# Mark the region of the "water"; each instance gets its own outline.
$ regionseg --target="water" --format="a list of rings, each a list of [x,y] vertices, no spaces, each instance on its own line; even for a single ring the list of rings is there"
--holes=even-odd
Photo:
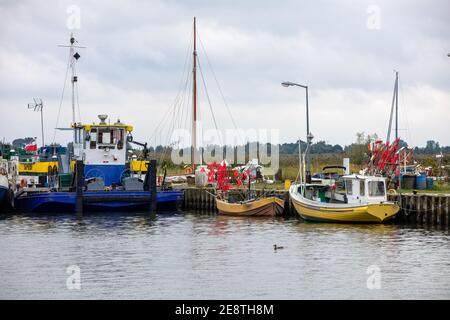
[[[217,216],[213,214],[178,213],[155,216],[110,214],[86,216],[80,223],[72,215],[44,216],[3,216],[0,221],[0,298],[85,299],[355,299],[450,299],[450,235],[446,229],[391,225],[351,225],[306,223],[296,219],[270,218],[234,218]],[[77,265],[81,272],[81,290],[68,289],[66,282],[68,277],[67,267]],[[380,269],[380,289],[368,289],[367,280],[370,275],[366,273],[370,265]],[[273,244],[285,247],[274,252]]]

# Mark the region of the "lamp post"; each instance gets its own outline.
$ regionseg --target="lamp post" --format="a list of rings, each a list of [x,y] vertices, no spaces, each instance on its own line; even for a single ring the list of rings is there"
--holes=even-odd
[[[311,162],[309,154],[309,148],[311,147],[313,136],[310,131],[309,126],[309,116],[308,95],[308,86],[303,85],[287,81],[286,82],[282,82],[282,86],[287,87],[293,86],[297,86],[305,89],[306,91],[306,117],[307,133],[306,138],[307,136],[307,143],[306,162],[306,183],[311,183]]]

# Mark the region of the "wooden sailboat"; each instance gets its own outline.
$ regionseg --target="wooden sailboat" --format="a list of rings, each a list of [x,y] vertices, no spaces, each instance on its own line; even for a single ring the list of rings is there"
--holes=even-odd
[[[218,188],[215,197],[217,210],[220,215],[237,216],[278,216],[283,214],[284,208],[284,200],[272,195],[263,195],[258,197],[255,192],[251,190],[251,186],[252,176],[250,171],[240,173],[234,170],[234,174],[238,187],[242,185],[242,181],[246,179],[248,180],[248,186],[245,190],[239,189],[235,189],[237,192],[231,192],[227,189],[230,185],[230,178],[224,173],[228,172],[225,161],[216,168],[218,178],[217,184]],[[241,196],[241,200],[236,200],[237,196]]]
[[[284,206],[284,201],[277,197],[271,196],[273,197],[265,197],[257,199],[253,199],[236,203],[231,203],[227,201],[218,199],[216,197],[216,203],[219,214],[223,215],[242,216],[277,216],[283,214]]]

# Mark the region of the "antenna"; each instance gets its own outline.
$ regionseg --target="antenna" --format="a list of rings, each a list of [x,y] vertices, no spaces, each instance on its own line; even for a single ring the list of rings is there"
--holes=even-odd
[[[72,124],[75,129],[76,124],[75,107],[75,84],[78,80],[78,78],[76,74],[75,65],[78,60],[81,56],[78,52],[75,52],[75,48],[86,48],[85,46],[81,46],[73,44],[76,42],[77,44],[78,42],[74,37],[73,32],[70,37],[70,45],[57,45],[60,47],[64,47],[69,48],[70,56],[70,65],[72,73],[71,79],[72,85]],[[74,129],[74,143],[76,140],[76,132]]]
[[[44,133],[43,113],[43,108],[44,110],[43,103],[43,102],[41,98],[33,98],[34,102],[35,103],[29,103],[28,105],[28,109],[33,109],[33,111],[42,113],[41,114],[41,124],[42,142],[42,146],[45,146]]]

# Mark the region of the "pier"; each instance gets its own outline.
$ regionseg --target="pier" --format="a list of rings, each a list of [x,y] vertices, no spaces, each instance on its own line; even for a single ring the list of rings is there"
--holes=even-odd
[[[400,211],[391,222],[397,223],[418,224],[432,225],[449,226],[450,216],[450,194],[423,194],[406,193],[402,194],[392,194],[388,195],[388,200],[397,203],[400,207]],[[214,188],[204,188],[191,187],[184,189],[185,194],[183,206],[185,210],[198,210],[203,211],[216,212],[215,200],[213,195],[214,193]],[[296,216],[295,210],[291,204],[289,197],[289,192],[284,190],[277,190],[269,192],[285,200],[284,213],[285,216]],[[268,190],[254,190],[258,196],[268,192]],[[238,190],[232,190],[231,194],[238,194]]]

